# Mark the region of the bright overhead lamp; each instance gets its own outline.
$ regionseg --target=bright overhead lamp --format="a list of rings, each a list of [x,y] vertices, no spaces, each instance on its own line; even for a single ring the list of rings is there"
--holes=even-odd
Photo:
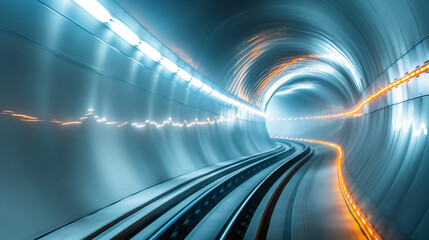
[[[227,103],[232,104],[234,104],[235,100],[231,98],[228,98],[227,101]]]
[[[130,44],[136,46],[141,52],[154,61],[158,62],[168,70],[174,73],[177,73],[178,76],[186,81],[190,81],[192,85],[198,88],[202,88],[203,91],[220,100],[236,106],[241,109],[245,109],[246,111],[260,115],[265,117],[265,113],[239,102],[220,93],[198,79],[193,77],[189,73],[182,69],[179,69],[176,64],[167,58],[162,56],[159,52],[146,42],[140,40],[137,34],[134,32],[118,19],[112,17],[108,11],[96,0],[72,0],[77,4],[95,18],[104,23],[117,35]],[[91,112],[92,108],[88,111]]]
[[[241,103],[237,101],[235,100],[234,99],[233,105],[237,106],[237,108],[240,104]]]
[[[229,101],[228,100],[228,96],[227,98],[225,95],[220,95],[219,99],[225,102]]]
[[[178,71],[178,66],[170,60],[168,58],[164,57],[162,57],[160,61],[160,64],[170,71],[174,73]]]
[[[189,73],[182,69],[179,69],[177,73],[178,76],[186,81],[190,81],[192,77]]]
[[[155,49],[147,43],[143,41],[142,40],[138,46],[138,49],[154,61],[160,61],[161,57],[161,54]]]
[[[100,21],[106,23],[110,21],[111,17],[111,16],[107,10],[99,3],[95,0],[74,0],[75,4],[76,3],[90,14],[95,18]]]
[[[113,20],[109,22],[109,26],[112,30],[114,32],[123,39],[132,45],[138,45],[140,41],[139,37],[131,30],[125,25],[117,19],[111,19]]]
[[[202,81],[196,78],[192,77],[192,79],[190,83],[196,87],[199,88],[201,88],[203,85]]]
[[[213,90],[211,87],[205,84],[204,84],[202,88],[202,90],[210,94]]]
[[[214,90],[213,90],[211,94],[213,97],[218,98],[220,97],[220,93],[218,91]]]

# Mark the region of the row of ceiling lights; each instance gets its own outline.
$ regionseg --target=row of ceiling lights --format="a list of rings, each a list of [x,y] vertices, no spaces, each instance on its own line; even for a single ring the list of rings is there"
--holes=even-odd
[[[171,72],[176,74],[182,79],[188,82],[192,85],[213,97],[225,103],[230,104],[244,111],[265,117],[265,113],[244,103],[242,103],[215,90],[211,87],[181,68],[180,68],[172,61],[166,57],[161,55],[158,51],[146,42],[140,39],[135,33],[119,20],[113,17],[100,3],[95,0],[73,0],[77,4],[99,21],[105,24],[115,33],[124,40],[138,49],[144,54],[155,62],[159,62],[162,66]]]

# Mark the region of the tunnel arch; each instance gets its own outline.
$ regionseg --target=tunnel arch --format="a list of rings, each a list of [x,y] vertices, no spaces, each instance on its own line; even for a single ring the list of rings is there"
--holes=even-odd
[[[270,116],[270,104],[277,102],[277,108],[287,108],[291,101],[284,96],[308,99],[291,103],[297,107],[311,106],[301,114],[315,115],[335,113],[348,110],[377,90],[423,65],[429,58],[429,25],[427,19],[428,2],[422,0],[393,2],[388,0],[372,1],[299,1],[223,1],[209,0],[194,2],[173,1],[166,5],[158,1],[99,0],[107,9],[166,56],[183,68],[220,91],[225,90],[257,107],[268,110],[267,119],[247,113],[215,99],[148,58],[106,27],[73,6],[73,1],[38,0],[31,3],[20,0],[6,3],[0,11],[1,61],[0,120],[2,160],[0,170],[1,189],[8,193],[5,202],[9,209],[0,206],[9,223],[0,227],[1,232],[18,232],[22,238],[34,238],[147,187],[209,165],[270,150],[278,146],[269,136],[271,118],[280,118],[275,135],[315,138],[341,143],[346,154],[344,172],[351,191],[376,227],[387,238],[428,238],[429,199],[426,192],[428,152],[428,74],[423,74],[385,94],[364,108],[360,118],[342,118],[319,121],[296,121],[274,109],[275,116]],[[27,215],[44,217],[36,223]],[[18,230],[19,223],[30,231],[25,233]],[[17,214],[11,210],[14,206],[22,211]],[[33,199],[33,205],[26,204],[27,199]],[[321,103],[315,108],[311,102]],[[281,128],[286,123],[290,128]]]

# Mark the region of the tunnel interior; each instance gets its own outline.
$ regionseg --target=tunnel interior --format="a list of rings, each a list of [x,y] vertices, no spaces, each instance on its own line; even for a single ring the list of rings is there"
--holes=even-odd
[[[0,9],[0,193],[0,239],[48,238],[59,229],[150,188],[212,166],[217,166],[276,150],[285,144],[278,139],[286,139],[305,144],[308,139],[337,143],[343,150],[342,171],[349,192],[381,239],[429,239],[429,194],[427,190],[429,163],[428,123],[429,119],[429,76],[426,70],[414,73],[428,65],[429,55],[429,2],[422,0],[397,1],[385,0],[337,1],[333,0],[203,1],[167,1],[93,0],[87,1],[102,7],[109,15],[104,23],[102,11],[92,16],[79,0],[5,1]],[[122,35],[114,29],[124,25],[129,31]],[[357,113],[347,114],[362,102],[366,102]],[[157,54],[149,54],[144,44],[151,45]],[[409,77],[394,87],[390,83]]]

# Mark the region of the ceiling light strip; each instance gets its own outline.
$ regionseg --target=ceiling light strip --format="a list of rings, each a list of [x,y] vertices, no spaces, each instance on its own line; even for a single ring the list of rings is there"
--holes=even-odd
[[[96,19],[108,26],[111,30],[125,41],[131,45],[134,46],[153,61],[157,62],[166,69],[173,73],[178,75],[182,79],[188,82],[193,86],[212,97],[224,103],[230,104],[241,110],[265,117],[265,113],[256,108],[245,103],[240,102],[217,91],[197,78],[194,77],[190,74],[177,66],[178,65],[166,57],[161,55],[156,49],[146,42],[138,37],[139,36],[119,20],[111,15],[108,10],[95,0],[72,0]]]

